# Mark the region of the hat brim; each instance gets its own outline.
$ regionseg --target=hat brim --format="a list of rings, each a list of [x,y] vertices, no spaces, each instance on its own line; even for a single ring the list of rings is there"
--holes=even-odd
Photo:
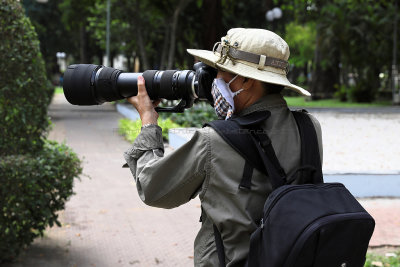
[[[200,61],[208,65],[219,69],[237,74],[241,76],[249,78],[258,80],[263,82],[275,84],[284,86],[304,96],[311,96],[311,94],[306,90],[298,86],[293,84],[287,79],[286,75],[281,69],[281,73],[272,71],[271,72],[271,68],[262,70],[257,68],[255,64],[250,63],[246,64],[245,62],[239,60],[234,62],[228,58],[222,64],[217,62],[220,60],[220,56],[216,53],[206,50],[191,49],[187,49],[187,52],[192,55]]]

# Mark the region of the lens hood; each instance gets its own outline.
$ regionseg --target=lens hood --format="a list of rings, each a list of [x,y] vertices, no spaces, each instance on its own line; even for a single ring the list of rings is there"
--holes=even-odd
[[[69,103],[76,105],[95,105],[99,104],[96,100],[97,98],[95,94],[93,85],[94,81],[94,76],[96,72],[101,66],[92,64],[76,64],[68,66],[68,67],[64,74],[64,85],[63,83],[64,94]]]

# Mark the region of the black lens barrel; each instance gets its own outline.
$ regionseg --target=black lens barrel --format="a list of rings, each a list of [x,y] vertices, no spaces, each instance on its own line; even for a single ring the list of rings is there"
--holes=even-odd
[[[96,74],[95,83],[95,89],[96,99],[98,103],[110,102],[113,101],[123,99],[123,97],[120,93],[117,85],[117,81],[118,77],[122,71],[113,68],[107,67],[101,67]]]
[[[184,70],[183,71],[173,70],[160,71],[156,70],[148,70],[142,73],[124,73],[120,70],[99,65],[87,64],[69,65],[64,75],[64,93],[67,99],[71,104],[78,105],[95,105],[117,100],[137,95],[137,80],[140,75],[144,76],[147,93],[152,100],[161,99],[174,100],[185,99],[189,103],[198,98],[198,95],[204,95],[199,91],[204,90],[201,85],[202,83],[195,82],[197,75],[200,82],[202,73],[197,74],[198,71]]]
[[[143,73],[120,73],[120,74],[117,80],[117,88],[119,89],[120,95],[124,98],[126,98],[137,95],[137,81],[138,77],[143,75]]]

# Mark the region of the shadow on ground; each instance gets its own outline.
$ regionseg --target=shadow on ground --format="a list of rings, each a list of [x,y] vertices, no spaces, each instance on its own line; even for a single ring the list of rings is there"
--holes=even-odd
[[[79,263],[79,266],[95,266],[90,258],[90,254],[89,254],[84,251],[74,252],[74,257],[72,260],[70,257],[71,241],[60,242],[60,240],[45,236],[45,237],[37,239],[33,244],[26,249],[12,262],[0,264],[1,267],[27,267],[31,266],[52,267],[73,267],[78,266],[77,263]],[[66,243],[60,246],[59,243]]]

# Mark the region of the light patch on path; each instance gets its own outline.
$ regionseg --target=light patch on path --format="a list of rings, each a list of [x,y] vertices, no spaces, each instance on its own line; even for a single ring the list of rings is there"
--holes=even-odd
[[[400,113],[386,114],[355,114],[325,113],[312,113],[319,121],[321,125],[323,137],[324,157],[323,169],[325,174],[350,173],[396,174],[400,174],[400,142],[399,138],[400,128]]]

